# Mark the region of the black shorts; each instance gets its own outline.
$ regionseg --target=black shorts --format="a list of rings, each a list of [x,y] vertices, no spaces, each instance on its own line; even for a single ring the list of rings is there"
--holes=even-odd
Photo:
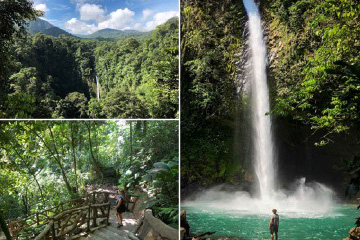
[[[125,204],[121,204],[117,210],[117,213],[121,214],[121,213],[125,212],[126,209]]]
[[[278,226],[274,225],[271,225],[270,228],[270,234],[277,233],[278,231]]]

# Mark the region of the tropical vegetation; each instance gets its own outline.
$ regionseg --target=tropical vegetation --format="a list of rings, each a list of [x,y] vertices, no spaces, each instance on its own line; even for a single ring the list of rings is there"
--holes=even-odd
[[[178,111],[178,19],[174,18],[159,26],[149,34],[126,32],[109,39],[107,34],[101,34],[106,41],[90,39],[83,39],[67,34],[62,34],[61,30],[37,18],[42,13],[33,9],[29,1],[13,1],[7,0],[0,3],[1,11],[5,21],[1,21],[0,51],[2,60],[0,68],[1,87],[0,92],[0,118],[176,118]],[[26,30],[31,20],[30,28],[33,35]]]
[[[105,184],[111,184],[115,189],[119,188],[126,189],[127,193],[139,194],[139,189],[146,190],[147,200],[142,207],[153,209],[154,214],[168,224],[177,226],[178,220],[178,121],[172,121],[27,121],[1,121],[0,126],[0,206],[1,220],[8,219],[22,218],[41,210],[48,209],[66,201],[84,196],[90,186],[101,186]]]
[[[352,197],[360,190],[358,157],[360,153],[359,138],[359,117],[360,61],[359,57],[360,5],[358,1],[352,0],[333,1],[299,0],[269,0],[259,2],[268,49],[268,81],[271,91],[271,109],[269,113],[273,119],[275,136],[279,146],[279,166],[284,168],[285,173],[291,171],[287,167],[300,161],[289,153],[288,149],[295,149],[307,154],[316,153],[330,158],[301,158],[302,163],[322,167],[324,174],[331,172],[326,179],[335,184],[344,193],[346,188],[339,183],[344,181],[349,183]],[[242,2],[229,0],[220,2],[184,0],[181,4],[182,13],[181,66],[182,81],[181,88],[182,107],[181,111],[182,121],[182,187],[185,192],[191,192],[193,186],[209,186],[219,183],[229,183],[246,187],[254,180],[251,162],[251,132],[249,132],[249,100],[243,76],[247,28],[246,24],[247,16]],[[320,174],[306,170],[315,180]]]

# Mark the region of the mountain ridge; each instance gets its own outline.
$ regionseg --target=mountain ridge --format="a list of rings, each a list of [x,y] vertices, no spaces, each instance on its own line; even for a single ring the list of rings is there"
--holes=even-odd
[[[106,29],[101,29],[91,34],[87,35],[81,35],[82,38],[93,39],[119,39],[131,37],[140,37],[148,35],[148,32],[142,32],[135,30],[121,30],[109,28],[104,28]]]
[[[144,32],[139,31],[135,30],[121,30],[109,28],[101,29],[91,34],[86,35],[82,34],[72,34],[60,28],[53,25],[47,21],[40,18],[36,18],[36,21],[30,21],[29,24],[28,29],[31,34],[35,34],[40,32],[52,36],[57,37],[63,34],[63,35],[80,38],[85,39],[94,39],[110,41],[113,40],[120,40],[132,37],[138,38],[142,38],[151,35],[152,31]]]
[[[53,25],[47,21],[39,18],[36,18],[36,21],[30,21],[29,24],[28,28],[30,33],[33,34],[35,34],[39,32],[56,37],[63,35],[75,37],[75,36],[64,30],[60,28]]]

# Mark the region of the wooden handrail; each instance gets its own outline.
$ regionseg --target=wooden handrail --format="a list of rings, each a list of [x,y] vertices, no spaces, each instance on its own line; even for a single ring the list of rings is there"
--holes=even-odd
[[[109,202],[101,204],[92,204],[91,207],[103,207],[109,205]]]
[[[63,211],[64,212],[60,213],[54,217],[54,220],[58,220],[59,219],[65,215],[72,212],[82,210],[88,208],[88,206],[82,206],[84,207],[75,208]]]
[[[50,220],[48,224],[44,230],[36,237],[35,236],[35,240],[39,240],[44,238],[50,230],[52,226],[54,221],[52,220]]]
[[[139,196],[137,195],[127,194],[129,195],[125,195],[127,196],[126,203],[126,208],[132,212],[133,212],[135,205],[135,204],[139,198]],[[133,204],[132,205],[130,208],[129,204]]]
[[[91,230],[90,225],[91,220],[93,221],[92,228],[97,226],[96,220],[99,218],[106,218],[106,224],[109,225],[110,207],[110,202],[100,204],[90,204],[87,206],[80,207],[75,209],[67,210],[53,217],[49,222],[45,229],[34,239],[37,240],[42,240],[49,239],[54,240],[62,238],[71,233],[78,227],[87,224],[86,231],[88,232]],[[98,214],[98,210],[99,208],[102,214]],[[65,219],[62,223],[61,221],[63,217]],[[60,224],[55,224],[58,220]],[[74,219],[70,218],[74,215]]]
[[[36,217],[37,219],[37,215],[40,214],[46,213],[54,209],[58,208],[63,205],[68,203],[75,202],[79,200],[84,200],[84,198],[77,198],[68,201],[62,202],[55,206],[38,212],[33,213],[26,217],[21,219],[18,218],[14,219],[8,219],[8,222],[18,223],[19,222],[29,220],[32,218],[30,217]]]
[[[107,214],[101,214],[100,216],[105,216],[108,223],[108,217],[110,209],[109,196],[109,192],[98,191],[94,191],[89,194],[83,197],[67,201],[60,204],[54,207],[32,214],[25,218],[21,219],[12,220],[8,220],[11,235],[16,239],[23,234],[20,233],[21,230],[25,230],[35,225],[38,227],[48,224],[45,228],[35,239],[56,239],[57,235],[50,230],[53,229],[56,231],[56,225],[61,225],[61,218],[67,214],[84,211],[88,211],[88,209],[93,212],[97,211],[97,207],[104,213],[105,207],[109,208],[108,209]],[[68,208],[64,211],[58,212],[61,207],[69,203],[75,203],[80,200],[87,205],[80,207],[72,207]],[[103,200],[106,203],[95,203],[99,199]],[[80,216],[80,217],[81,221],[89,221]],[[49,216],[49,212],[57,216]],[[68,234],[68,231],[63,230],[63,233]],[[92,222],[96,224],[96,218]],[[90,215],[89,220],[91,219],[91,213],[87,213]],[[103,193],[103,198],[99,195]],[[91,200],[88,198],[93,195]],[[29,219],[33,222],[28,223]],[[46,238],[42,237],[46,235]],[[56,221],[60,222],[57,224]],[[97,194],[97,198],[95,198]],[[41,224],[39,223],[44,222]]]

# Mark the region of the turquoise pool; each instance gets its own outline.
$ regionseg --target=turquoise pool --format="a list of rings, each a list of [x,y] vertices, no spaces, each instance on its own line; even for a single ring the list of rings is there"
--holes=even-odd
[[[243,211],[235,210],[223,210],[196,206],[196,207],[189,206],[182,208],[186,210],[188,221],[191,227],[190,231],[194,234],[206,231],[217,231],[211,238],[227,237],[233,239],[270,239],[268,225],[271,214],[250,214]],[[332,212],[321,216],[313,216],[307,217],[289,213],[282,215],[280,210],[279,212],[280,220],[279,239],[293,240],[302,239],[319,239],[324,240],[331,239],[342,239],[347,237],[350,228],[354,226],[355,218],[360,216],[360,211],[356,210],[356,205],[337,205]]]

